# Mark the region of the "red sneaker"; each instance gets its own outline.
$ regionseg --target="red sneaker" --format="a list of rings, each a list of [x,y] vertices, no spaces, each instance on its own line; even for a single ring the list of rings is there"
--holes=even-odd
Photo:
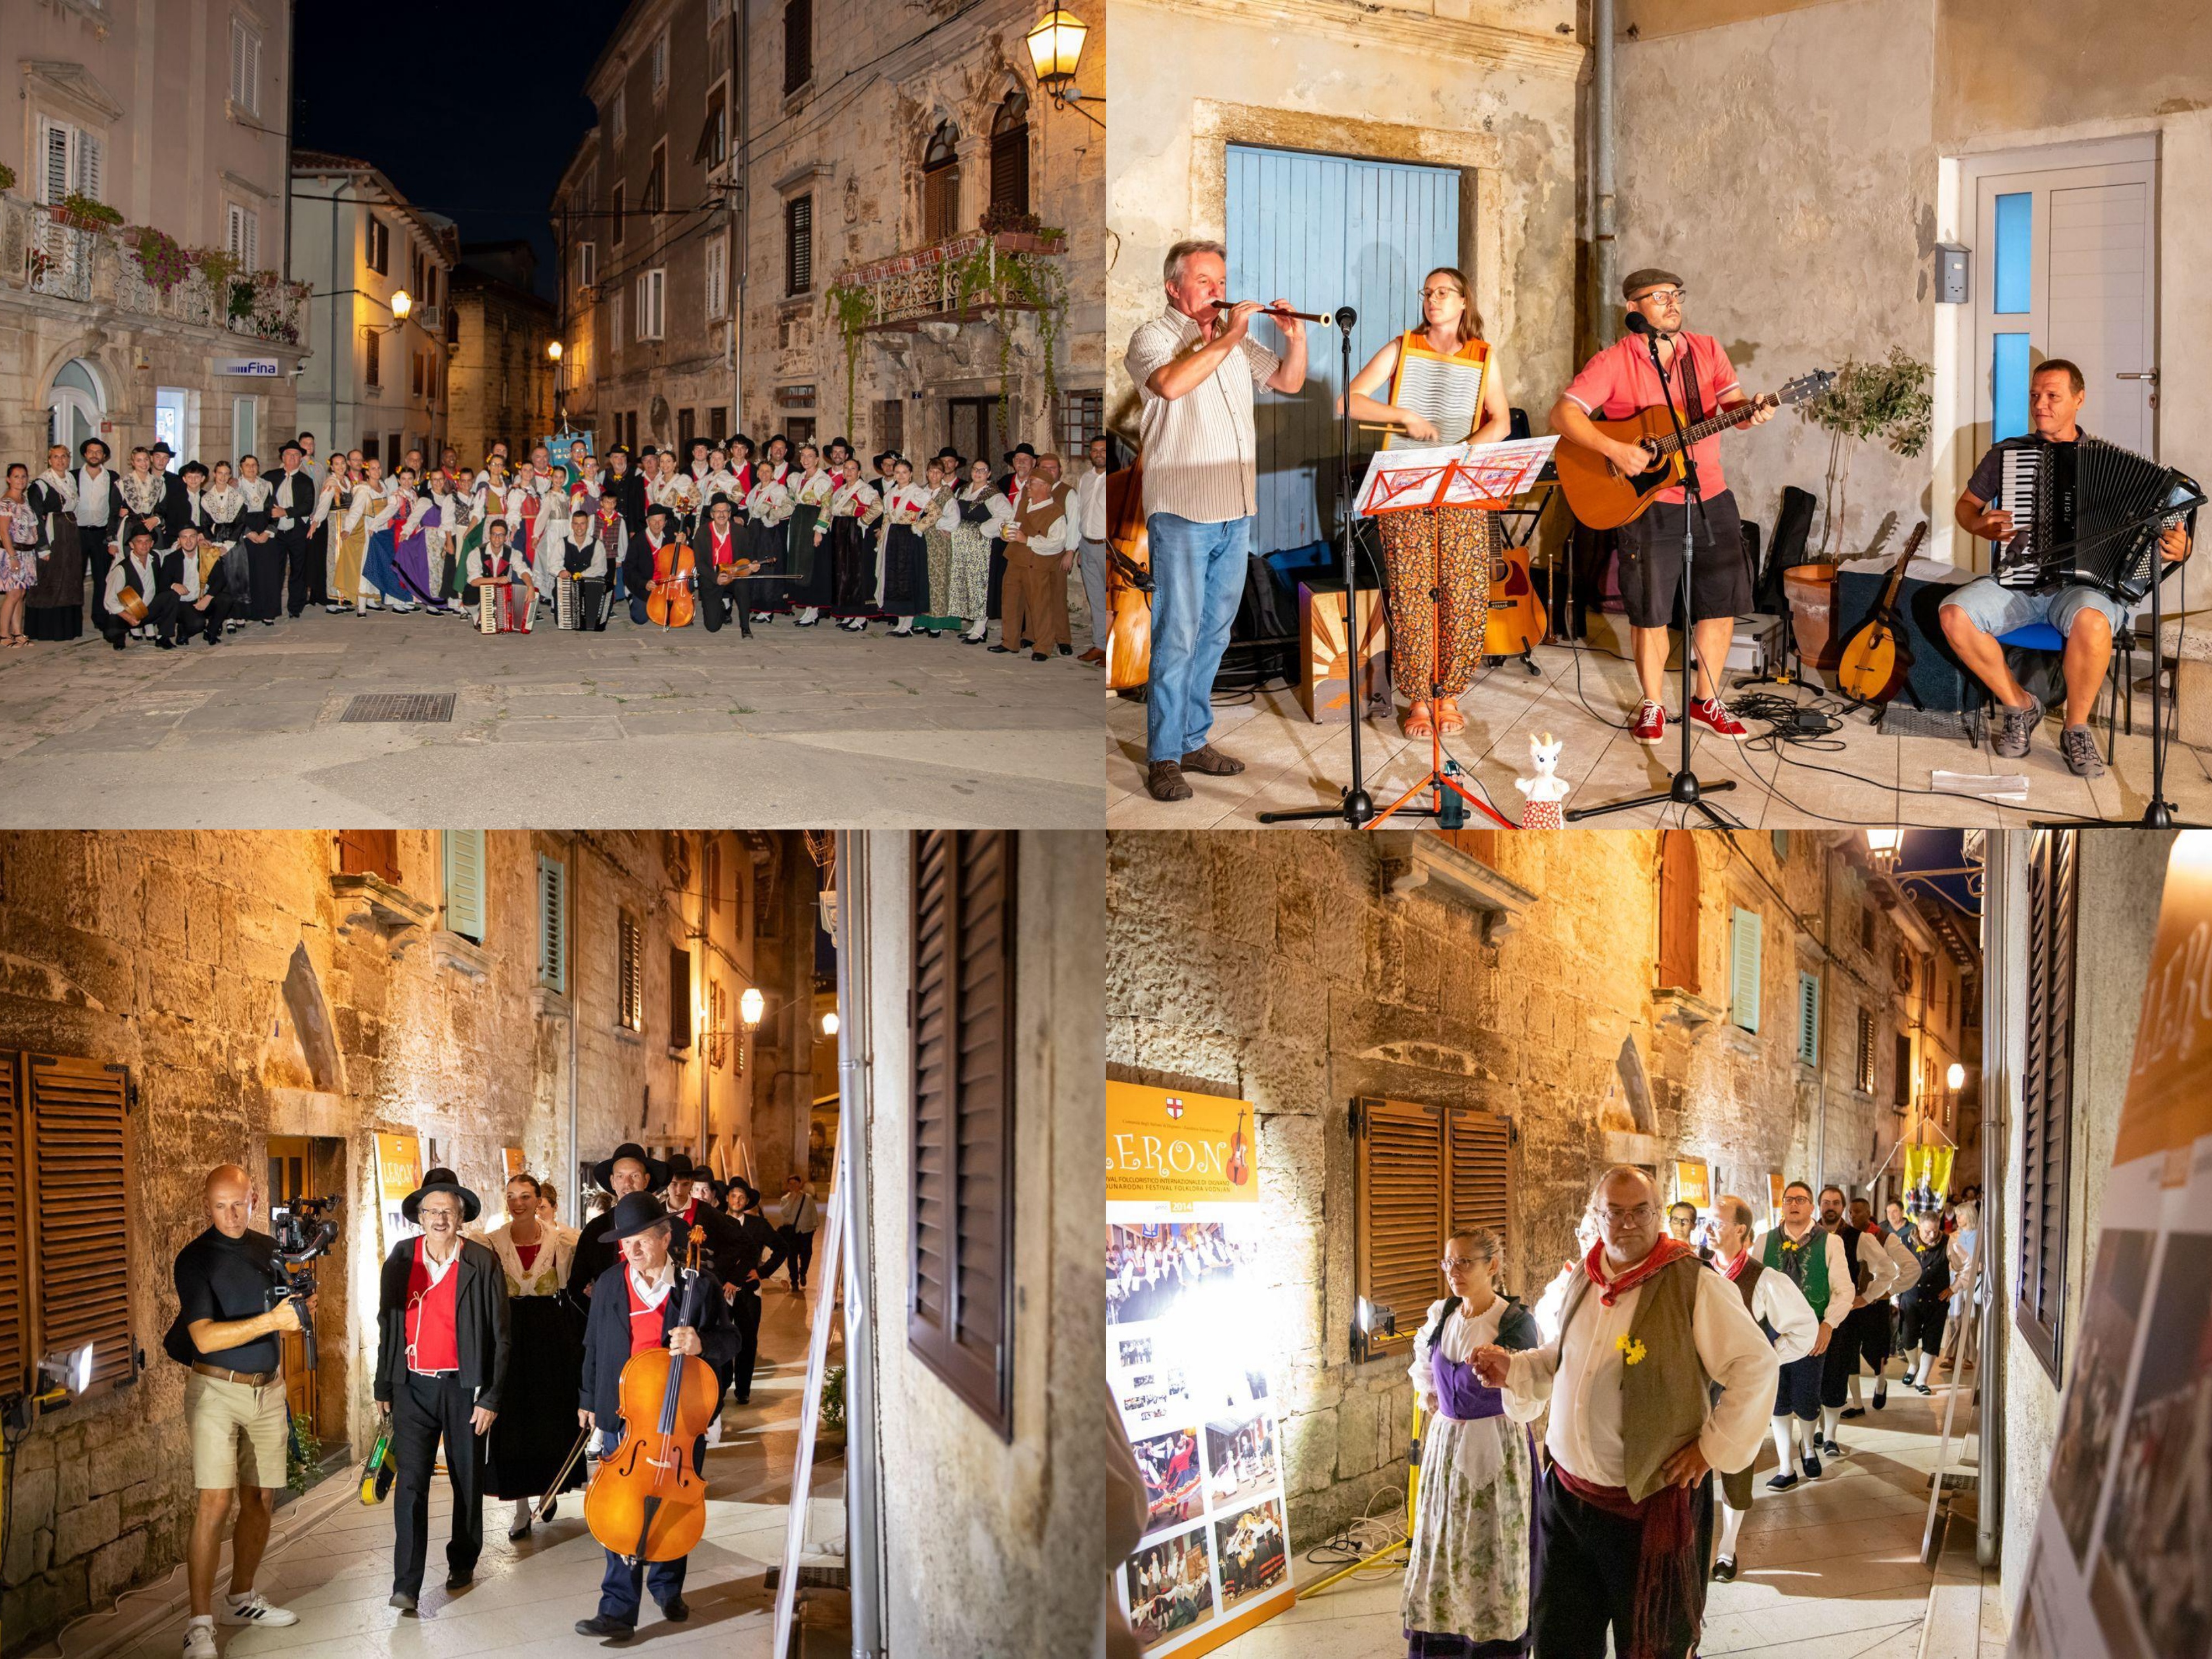
[[[1717,698],[1692,702],[1690,707],[1690,718],[1698,726],[1714,736],[1732,741],[1742,742],[1749,735],[1747,728]]]
[[[1658,744],[1664,739],[1666,718],[1662,707],[1656,702],[1646,700],[1640,706],[1632,730],[1632,736],[1636,741],[1650,745]]]

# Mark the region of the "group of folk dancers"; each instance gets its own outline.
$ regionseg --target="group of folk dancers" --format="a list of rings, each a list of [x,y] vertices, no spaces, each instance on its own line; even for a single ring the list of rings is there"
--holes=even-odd
[[[546,623],[597,632],[619,612],[646,626],[651,592],[684,589],[708,630],[790,617],[801,628],[828,621],[856,634],[883,620],[896,637],[948,634],[1002,654],[1072,655],[1066,580],[1081,550],[1088,586],[1093,543],[1103,548],[1103,458],[1069,479],[1058,456],[1018,445],[1002,471],[947,449],[921,465],[888,452],[864,465],[849,444],[695,441],[687,461],[671,448],[592,457],[580,441],[558,458],[539,445],[519,465],[496,443],[481,469],[465,469],[451,447],[431,466],[413,449],[393,467],[352,451],[318,462],[312,433],[283,444],[278,469],[264,473],[254,456],[171,470],[167,445],[133,450],[125,471],[111,471],[105,443],[88,439],[77,465],[58,446],[40,478],[13,467],[0,513],[0,586],[25,596],[29,640],[76,638],[88,580],[95,627],[119,650],[133,638],[169,647],[198,636],[211,645],[253,622],[270,626],[316,605],[332,613],[424,612],[492,618],[498,632],[527,632]]]
[[[1532,1311],[1498,1288],[1502,1241],[1487,1231],[1454,1236],[1441,1264],[1451,1295],[1431,1304],[1414,1341],[1410,1374],[1425,1417],[1419,1492],[1401,1610],[1411,1659],[1540,1653],[1566,1656],[1616,1652],[1681,1656],[1695,1650],[1708,1580],[1732,1580],[1756,1462],[1769,1425],[1781,1465],[1767,1485],[1781,1492],[1821,1474],[1820,1456],[1839,1456],[1838,1419],[1863,1414],[1856,1395],[1862,1362],[1873,1368],[1873,1409],[1885,1406],[1887,1365],[1897,1348],[1905,1352],[1905,1385],[1926,1394],[1950,1306],[1971,1286],[1957,1269],[1971,1255],[1972,1211],[1951,1231],[1937,1212],[1875,1223],[1863,1201],[1791,1182],[1778,1225],[1759,1232],[1746,1200],[1718,1198],[1699,1245],[1692,1206],[1662,1214],[1648,1175],[1622,1167],[1601,1178],[1577,1237],[1586,1253],[1566,1265]],[[1549,1407],[1542,1458],[1529,1426]]]

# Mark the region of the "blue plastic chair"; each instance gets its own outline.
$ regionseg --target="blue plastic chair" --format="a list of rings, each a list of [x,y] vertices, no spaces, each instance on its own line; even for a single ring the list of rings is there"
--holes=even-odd
[[[2116,747],[2116,733],[2123,684],[2127,688],[2129,732],[2132,732],[2132,652],[2134,641],[2131,628],[2125,627],[2115,632],[2112,665],[2108,676],[2111,695],[2107,710],[2107,763],[2112,761]],[[2035,622],[1998,636],[1999,646],[2060,653],[2065,650],[2065,636],[2048,622]],[[1978,744],[1979,714],[1989,704],[1986,692],[1977,712],[1977,747]]]

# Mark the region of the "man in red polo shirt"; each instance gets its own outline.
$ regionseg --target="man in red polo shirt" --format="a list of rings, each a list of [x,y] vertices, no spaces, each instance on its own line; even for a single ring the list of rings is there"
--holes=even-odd
[[[426,1563],[429,1488],[441,1439],[453,1496],[447,1588],[455,1591],[469,1585],[483,1545],[481,1504],[487,1435],[498,1411],[508,1359],[509,1330],[505,1273],[492,1249],[460,1234],[481,1212],[480,1200],[450,1170],[433,1169],[401,1205],[403,1216],[423,1231],[394,1244],[381,1269],[375,1399],[393,1419],[396,1481],[394,1582],[389,1604],[406,1613],[416,1611]]]
[[[1690,452],[1704,507],[1693,527],[1695,637],[1698,670],[1690,719],[1711,735],[1741,742],[1747,731],[1719,700],[1719,682],[1732,641],[1735,618],[1753,603],[1737,506],[1722,473],[1719,438],[1714,435],[1693,445]],[[1681,588],[1686,492],[1679,483],[1658,492],[1643,514],[1619,529],[1620,587],[1631,624],[1633,655],[1644,698],[1632,730],[1637,741],[1656,745],[1664,738],[1663,686],[1668,639]],[[1549,412],[1550,430],[1610,460],[1628,476],[1649,471],[1652,459],[1645,450],[1600,433],[1592,419],[1618,420],[1667,403],[1646,340],[1632,332],[1592,356]],[[1675,408],[1686,426],[1747,401],[1724,349],[1716,338],[1682,329],[1684,285],[1673,272],[1645,268],[1629,276],[1622,289],[1631,311],[1641,314],[1655,331]],[[1750,417],[1755,426],[1773,417],[1769,407]]]

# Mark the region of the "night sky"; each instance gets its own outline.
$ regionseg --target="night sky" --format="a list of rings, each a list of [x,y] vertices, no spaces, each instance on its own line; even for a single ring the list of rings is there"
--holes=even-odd
[[[538,248],[538,290],[553,296],[553,247],[547,208],[560,175],[596,115],[582,82],[626,8],[621,0],[535,0],[527,7],[489,3],[488,0],[387,0],[367,9],[331,0],[310,0],[298,8],[294,144],[359,157],[378,167],[411,202],[456,220],[463,243],[529,237]]]

